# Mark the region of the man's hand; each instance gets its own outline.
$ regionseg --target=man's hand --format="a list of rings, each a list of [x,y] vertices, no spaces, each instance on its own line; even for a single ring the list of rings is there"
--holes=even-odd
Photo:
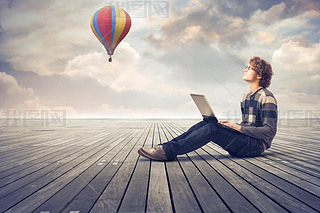
[[[235,123],[231,123],[228,121],[217,121],[222,124],[230,127],[236,130],[241,131],[241,125],[239,125]]]

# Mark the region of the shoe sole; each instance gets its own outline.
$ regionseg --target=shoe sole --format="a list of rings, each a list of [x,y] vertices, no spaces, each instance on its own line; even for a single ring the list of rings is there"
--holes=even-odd
[[[163,160],[155,158],[147,154],[140,149],[138,150],[138,154],[142,156],[153,160],[160,161],[165,161],[167,160]]]

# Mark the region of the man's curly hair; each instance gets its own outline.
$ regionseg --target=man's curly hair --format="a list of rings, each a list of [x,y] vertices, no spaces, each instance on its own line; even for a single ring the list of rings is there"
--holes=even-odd
[[[262,59],[259,57],[252,57],[249,62],[253,70],[257,72],[257,74],[261,76],[260,83],[259,81],[259,86],[266,88],[270,86],[273,73],[271,65],[266,61]]]

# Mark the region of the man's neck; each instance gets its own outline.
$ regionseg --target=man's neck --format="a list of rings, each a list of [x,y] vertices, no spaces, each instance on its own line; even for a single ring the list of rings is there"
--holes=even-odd
[[[253,81],[250,85],[250,93],[253,94],[258,90],[261,88],[263,88],[259,85],[259,81],[258,83],[254,82]]]

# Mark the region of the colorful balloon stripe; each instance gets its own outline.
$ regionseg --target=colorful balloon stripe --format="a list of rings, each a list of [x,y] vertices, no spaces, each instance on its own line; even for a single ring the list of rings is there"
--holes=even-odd
[[[112,12],[111,17],[112,15],[112,21],[111,40],[110,47],[112,47],[114,35],[115,30],[116,26],[116,22],[117,16],[115,9],[115,7],[112,7]]]
[[[126,11],[123,10],[124,13],[126,18],[125,20],[126,20],[123,31],[122,32],[114,48],[116,48],[118,44],[122,41],[129,31],[131,26],[131,19],[129,15]]]
[[[110,7],[102,7],[97,16],[97,21],[96,19],[97,24],[102,36],[101,39],[105,41],[106,46],[105,46],[107,50],[109,55],[113,53],[109,52],[112,50],[110,48],[111,46],[112,21],[112,8]]]
[[[126,17],[122,9],[118,7],[117,9],[116,7],[116,17],[119,17],[116,20],[116,28],[114,29],[114,33],[112,45],[112,48],[115,48],[115,45],[118,41],[121,34],[122,33],[126,23]]]
[[[106,49],[109,55],[113,55],[114,50],[127,34],[129,32],[131,25],[131,20],[129,14],[121,8],[113,6],[108,6],[100,9],[94,14],[91,20],[91,28],[95,35],[98,39],[103,45]]]
[[[105,46],[106,46],[106,45],[103,39],[102,40],[102,36],[99,29],[96,21],[91,21],[91,28],[94,33],[101,43]],[[97,20],[97,16],[100,10],[100,9],[93,15],[92,20]]]

